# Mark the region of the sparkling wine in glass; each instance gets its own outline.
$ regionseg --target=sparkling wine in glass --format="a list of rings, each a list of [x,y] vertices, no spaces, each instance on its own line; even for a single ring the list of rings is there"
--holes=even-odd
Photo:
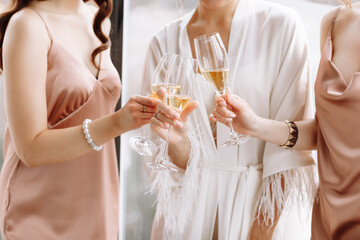
[[[225,94],[228,86],[229,71],[230,69],[228,57],[225,47],[218,32],[211,34],[203,35],[195,38],[194,43],[196,56],[199,62],[200,70],[205,79],[216,93],[217,95],[221,96]],[[230,138],[222,143],[221,142],[221,146],[229,147],[238,145],[248,140],[249,136],[239,134],[236,132],[234,130],[231,122],[229,122],[230,134]]]
[[[174,55],[172,54],[165,54],[160,60],[156,68],[155,69],[151,79],[151,97],[155,98],[160,99],[156,93],[158,89],[165,86],[165,79],[171,60]],[[153,156],[158,150],[158,148],[151,140],[144,136],[135,136],[129,139],[129,143],[130,147],[136,152],[141,155],[148,156]],[[169,85],[166,89],[171,93],[178,93],[181,85]]]
[[[156,82],[152,84],[151,89],[151,97],[160,99],[157,94],[157,91],[162,87],[164,88],[166,89],[167,93],[173,94],[177,94],[179,91],[181,86],[176,84],[170,84],[165,88],[165,86],[165,84],[160,82]]]
[[[184,110],[191,101],[193,94],[198,66],[197,61],[194,59],[184,57],[175,54],[171,61],[165,80],[165,84],[164,86],[167,91],[165,98],[165,103],[172,108],[180,113]],[[177,168],[171,167],[170,163],[171,161],[168,156],[168,148],[170,137],[171,129],[170,125],[167,134],[165,146],[160,157],[156,159],[154,163],[148,163],[148,167],[154,168],[158,170],[171,171],[177,172]],[[179,90],[172,92],[168,90],[171,86],[180,86]]]

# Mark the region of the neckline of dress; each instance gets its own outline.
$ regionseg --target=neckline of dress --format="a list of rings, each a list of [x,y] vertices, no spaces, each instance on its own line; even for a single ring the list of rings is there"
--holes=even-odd
[[[100,75],[102,71],[102,52],[100,52],[99,66],[97,74],[97,76],[95,76],[92,72],[86,65],[86,64],[81,61],[75,57],[65,48],[60,44],[58,43],[53,39],[51,43],[51,46],[48,54],[51,54],[54,50],[53,51],[54,45],[55,45],[60,48],[64,52],[79,65],[81,65],[86,71],[94,80],[99,81],[100,79]]]
[[[327,54],[327,58],[329,62],[330,62],[332,67],[339,73],[339,75],[344,82],[345,83],[348,85],[350,85],[352,82],[354,77],[360,74],[360,71],[359,71],[352,73],[350,80],[350,81],[348,84],[344,77],[342,73],[333,61],[333,54],[334,48],[331,34],[329,33],[327,40],[328,44],[327,46],[330,46],[331,50],[327,49],[327,52],[329,52],[329,54]]]

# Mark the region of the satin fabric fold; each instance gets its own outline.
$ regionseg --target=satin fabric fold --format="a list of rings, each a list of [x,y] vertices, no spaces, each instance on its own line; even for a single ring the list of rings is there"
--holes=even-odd
[[[318,148],[318,159],[320,186],[319,189],[319,201],[315,203],[313,212],[312,239],[316,240],[331,239],[348,240],[359,239],[360,233],[360,149],[360,128],[358,124],[360,117],[360,73],[354,73],[349,84],[345,81],[341,73],[332,61],[333,50],[332,31],[337,15],[341,8],[339,8],[334,17],[325,46],[323,50],[315,86],[315,91],[318,126],[318,136],[317,140]]]
[[[25,165],[16,153],[8,126],[7,125],[4,141],[4,163],[0,177],[0,223],[3,240],[31,239],[42,240],[56,240],[60,239],[75,240],[83,239],[96,240],[103,240],[116,239],[118,231],[118,194],[119,188],[115,145],[113,141],[104,144],[103,150],[99,152],[93,151],[75,159],[60,163],[30,168]],[[115,105],[120,95],[120,80],[117,72],[112,63],[108,52],[102,54],[101,69],[97,80],[85,66],[80,64],[69,52],[64,51],[60,45],[53,40],[48,56],[48,67],[46,80],[47,120],[49,129],[59,129],[81,125],[85,118],[96,119],[114,112]]]

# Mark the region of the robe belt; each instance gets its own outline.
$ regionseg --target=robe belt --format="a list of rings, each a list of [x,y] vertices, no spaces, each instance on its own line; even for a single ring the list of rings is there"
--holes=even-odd
[[[263,165],[262,163],[255,165],[246,165],[248,166],[234,165],[224,164],[212,162],[205,162],[201,165],[203,165],[203,168],[208,169],[225,171],[236,172],[240,173],[245,171],[251,168],[256,168],[254,169],[259,170],[263,169]]]

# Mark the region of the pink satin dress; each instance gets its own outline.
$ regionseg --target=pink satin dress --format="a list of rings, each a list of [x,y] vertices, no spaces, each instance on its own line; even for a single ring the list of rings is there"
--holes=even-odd
[[[312,240],[325,240],[329,239],[340,240],[355,240],[360,239],[360,125],[360,73],[354,73],[349,85],[344,79],[341,73],[337,68],[332,61],[333,50],[332,37],[333,27],[340,8],[339,8],[334,17],[326,44],[323,50],[322,56],[315,85],[315,91],[317,115],[319,125],[317,142],[318,146],[318,164],[320,181],[319,194],[319,199],[314,203],[312,222]]]
[[[118,195],[119,185],[115,146],[114,141],[108,141],[100,152],[91,151],[80,157],[61,163],[31,168],[26,167],[16,154],[9,130],[7,126],[4,141],[4,163],[0,177],[0,196],[1,216],[0,223],[3,240],[102,240],[117,239],[118,229]],[[95,119],[114,112],[114,109],[120,95],[121,86],[119,76],[108,54],[101,53],[101,65],[97,78],[93,75],[85,65],[74,57],[51,37],[50,31],[48,31],[52,44],[48,54],[48,65],[46,85],[48,129],[61,129],[81,125],[85,118]]]

